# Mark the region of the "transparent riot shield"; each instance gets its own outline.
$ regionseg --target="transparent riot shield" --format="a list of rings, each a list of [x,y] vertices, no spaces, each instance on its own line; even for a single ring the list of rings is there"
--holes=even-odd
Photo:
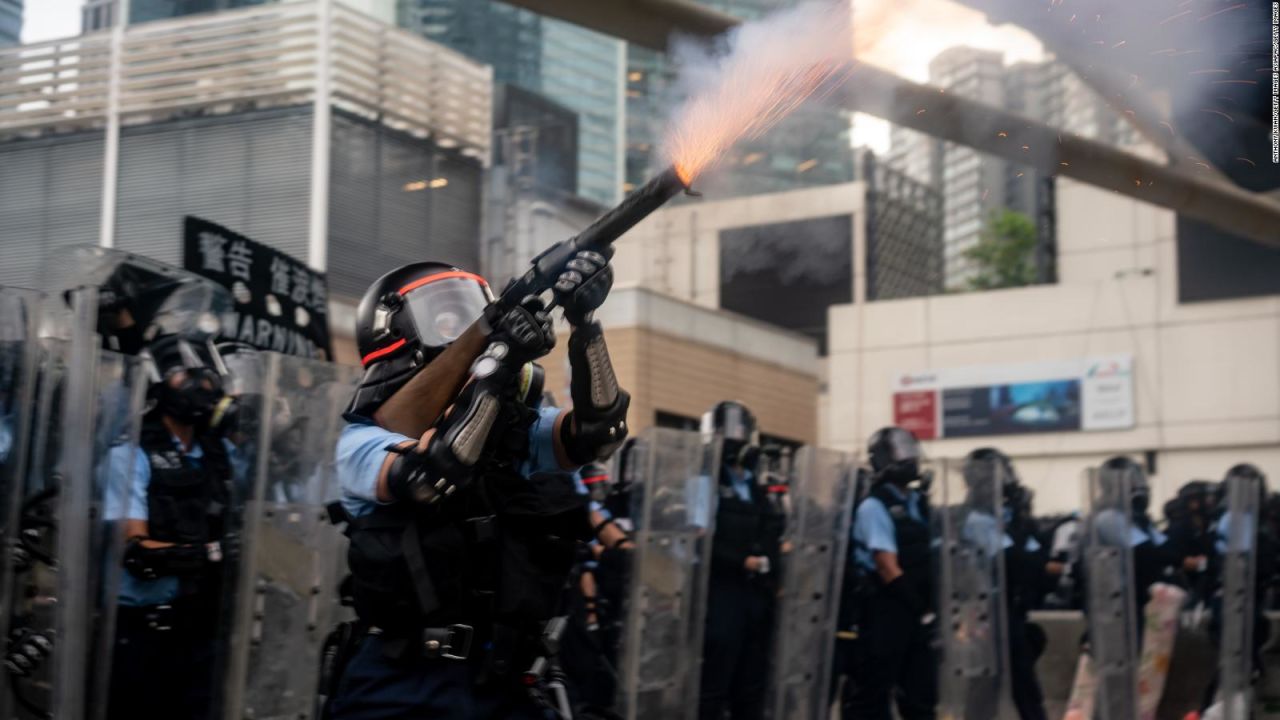
[[[829,715],[829,685],[840,589],[846,562],[855,477],[854,469],[845,454],[807,446],[795,455],[788,494],[790,505],[784,542],[781,594],[779,598],[770,688],[772,716],[775,720],[825,720]]]
[[[250,481],[240,538],[236,604],[230,620],[231,654],[226,680],[225,711],[226,719],[314,718],[317,712],[317,691],[323,641],[328,632],[345,618],[338,587],[345,571],[346,541],[340,528],[330,522],[325,506],[341,496],[334,465],[336,441],[344,425],[341,415],[359,379],[358,369],[272,353],[262,353],[262,387],[257,402],[256,432],[245,441],[253,445],[246,454],[251,460]]]
[[[1261,516],[1261,503],[1265,492],[1261,474],[1231,472],[1226,479],[1226,509],[1219,521],[1219,538],[1222,566],[1221,627],[1218,698],[1223,710],[1222,717],[1228,720],[1245,720],[1252,715],[1252,678],[1254,670],[1254,629],[1257,592],[1256,573],[1259,520]]]
[[[635,547],[620,654],[619,709],[628,720],[651,718],[696,718],[711,545],[715,514],[714,468],[719,467],[718,444],[705,445],[699,433],[659,428],[648,429],[633,448],[627,463],[640,474],[632,490]]]
[[[73,252],[40,309],[39,371],[34,380],[34,415],[25,476],[16,504],[16,541],[12,548],[12,601],[8,614],[10,629],[0,699],[0,717],[74,719],[105,717],[108,708],[123,561],[125,515],[139,464],[134,462],[147,385],[146,371],[136,354],[148,336],[190,328],[214,330],[230,302],[224,290],[194,275],[124,253],[93,248]]]
[[[939,681],[939,708],[941,717],[971,720],[1012,716],[1007,676],[1008,661],[1006,581],[1003,552],[1010,543],[1003,524],[1002,492],[1007,479],[1007,467],[998,455],[972,457],[961,464],[951,460],[940,464],[942,507],[936,510],[935,532],[938,536],[938,609],[941,646]]]
[[[10,601],[12,594],[12,552],[18,517],[17,511],[30,448],[30,434],[35,406],[36,375],[40,354],[37,336],[38,320],[42,299],[38,293],[21,289],[0,287],[0,548],[4,548],[0,556],[0,638],[7,637]]]
[[[1137,675],[1140,647],[1138,638],[1140,618],[1136,602],[1132,540],[1133,532],[1130,505],[1136,479],[1130,471],[1105,468],[1088,470],[1088,514],[1082,557],[1084,565],[1085,603],[1088,626],[1088,660],[1082,663],[1082,672],[1091,677],[1092,696],[1081,699],[1094,711],[1083,716],[1108,720],[1127,720],[1138,717]]]

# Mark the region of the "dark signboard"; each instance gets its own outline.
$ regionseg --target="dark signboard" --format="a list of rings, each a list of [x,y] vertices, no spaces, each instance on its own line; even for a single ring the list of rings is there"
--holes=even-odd
[[[184,268],[226,286],[234,301],[234,310],[223,322],[223,336],[265,350],[307,357],[332,358],[327,309],[327,283],[324,274],[315,272],[293,257],[206,220],[187,215],[184,221]]]

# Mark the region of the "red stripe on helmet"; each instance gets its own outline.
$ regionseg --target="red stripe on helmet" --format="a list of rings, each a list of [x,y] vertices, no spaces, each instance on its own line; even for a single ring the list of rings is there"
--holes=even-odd
[[[394,343],[386,347],[374,351],[370,353],[362,358],[362,365],[366,366],[374,360],[398,350],[406,344],[406,339],[402,338]]]
[[[419,287],[435,282],[447,279],[468,279],[473,280],[485,287],[489,286],[483,277],[473,273],[462,271],[448,271],[446,272],[429,275],[411,282],[399,289],[398,293],[402,296]]]
[[[606,474],[605,474],[582,478],[582,482],[587,485],[593,484],[607,480],[610,477]]]
[[[773,493],[777,494],[788,493],[788,486],[783,484],[777,484],[768,486],[767,491]]]

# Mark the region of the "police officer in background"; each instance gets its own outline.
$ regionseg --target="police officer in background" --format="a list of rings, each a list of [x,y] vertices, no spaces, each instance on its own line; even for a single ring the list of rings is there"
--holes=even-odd
[[[851,654],[850,681],[845,687],[842,717],[846,720],[891,720],[893,716],[890,700],[896,697],[898,714],[904,720],[934,719],[936,700],[936,659],[932,644],[935,615],[932,609],[931,534],[926,482],[920,467],[922,455],[917,439],[905,429],[890,426],[877,431],[869,440],[868,453],[873,473],[870,493],[856,508],[853,531],[853,571],[856,575],[858,632]]]
[[[534,297],[504,314],[490,313],[488,346],[472,366],[472,377],[451,406],[421,437],[406,437],[379,425],[379,408],[485,312],[493,297],[481,277],[440,263],[415,263],[387,273],[368,289],[357,311],[357,342],[366,373],[351,403],[336,455],[350,540],[349,559],[357,624],[355,653],[345,665],[329,710],[337,720],[388,718],[538,718],[566,713],[567,698],[557,691],[556,656],[566,587],[579,544],[591,535],[586,498],[577,491],[572,471],[590,461],[605,458],[624,440],[629,395],[617,385],[600,325],[590,318],[612,287],[612,271],[605,257],[586,251],[574,259],[556,287],[556,298],[572,328],[568,343],[573,411],[542,407],[536,360],[551,350],[555,341],[551,320]]]
[[[972,450],[965,460],[963,475],[971,493],[980,488],[1000,489],[1003,533],[998,546],[992,538],[989,547],[1002,547],[1005,561],[1009,672],[1012,699],[1021,720],[1042,720],[1046,718],[1043,694],[1035,672],[1035,665],[1044,646],[1042,631],[1029,622],[1029,613],[1064,569],[1061,563],[1049,560],[1048,554],[1034,535],[1030,490],[1022,486],[1009,457],[996,448],[985,447]],[[965,532],[983,531],[966,522]],[[990,502],[978,502],[978,507],[992,507]],[[996,472],[1000,477],[992,478],[984,475]],[[988,531],[996,529],[993,523]]]
[[[200,338],[168,335],[151,342],[143,356],[149,356],[153,382],[148,393],[150,408],[143,420],[139,446],[117,445],[109,453],[105,518],[122,522],[126,545],[118,605],[108,718],[126,720],[211,717],[215,711],[215,644],[220,606],[223,550],[221,543],[232,493],[234,448],[218,431],[219,419],[229,406],[213,344]]]
[[[741,402],[722,401],[703,418],[704,426],[723,440],[718,482],[719,497],[712,546],[699,713],[700,720],[720,720],[727,714],[736,720],[762,717],[774,621],[782,535],[785,519],[778,504],[771,500],[767,489],[758,483],[755,473],[760,451],[758,427],[754,416]]]

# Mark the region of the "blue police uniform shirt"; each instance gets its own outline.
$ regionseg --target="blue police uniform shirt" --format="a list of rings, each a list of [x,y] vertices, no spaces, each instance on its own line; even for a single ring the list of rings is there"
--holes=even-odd
[[[376,494],[378,477],[388,449],[403,443],[417,440],[370,423],[352,422],[346,425],[339,437],[336,450],[336,470],[342,490],[341,504],[351,517],[359,517],[369,513],[379,504]],[[561,409],[549,407],[539,407],[538,417],[529,430],[529,455],[521,467],[521,472],[527,477],[536,473],[568,472],[557,461],[553,442],[556,422]]]
[[[107,462],[104,504],[104,519],[109,521],[126,519],[147,521],[149,517],[147,500],[150,481],[150,465],[145,452],[139,445],[115,445],[110,449]],[[162,577],[152,580],[139,579],[127,570],[122,573],[118,602],[121,606],[142,607],[166,604],[177,598],[180,580],[176,577]],[[245,477],[245,459],[240,457],[229,440],[223,439],[233,473],[238,478]],[[199,443],[193,443],[192,448],[183,455],[198,467],[204,452]],[[175,436],[171,436],[175,448],[182,452],[182,442]]]
[[[1100,544],[1107,546],[1134,548],[1148,541],[1157,546],[1163,545],[1167,539],[1163,532],[1151,525],[1146,531],[1136,525],[1126,513],[1116,509],[1107,509],[1099,512],[1095,517],[1096,529],[1096,537]]]
[[[726,465],[725,470],[729,477],[731,482],[731,487],[740,500],[744,502],[751,502],[751,487],[754,482],[754,476],[751,470],[745,468],[740,472],[735,471],[732,467]]]
[[[1234,521],[1232,511],[1225,511],[1220,517],[1215,526],[1215,548],[1219,554],[1225,553],[1229,550],[1238,551],[1251,551],[1253,546],[1254,526],[1254,518],[1252,513],[1246,513],[1241,516],[1241,526],[1239,530],[1241,535],[1238,539],[1238,547],[1231,548],[1232,526]]]
[[[1014,542],[1007,532],[1001,532],[998,527],[995,516],[989,513],[972,511],[966,515],[961,532],[962,538],[970,543],[982,546],[989,555],[994,555],[997,549],[1002,550],[1014,547]],[[1041,546],[1034,537],[1028,536],[1022,549],[1027,552],[1037,552]]]
[[[873,496],[868,496],[859,504],[855,516],[852,537],[854,544],[854,560],[863,570],[875,571],[874,553],[881,552],[898,553],[898,546],[892,517],[883,502]],[[905,495],[906,505],[909,517],[923,524],[923,518],[919,506],[919,493],[913,490]],[[888,489],[900,497],[904,497],[901,489],[889,483]]]

